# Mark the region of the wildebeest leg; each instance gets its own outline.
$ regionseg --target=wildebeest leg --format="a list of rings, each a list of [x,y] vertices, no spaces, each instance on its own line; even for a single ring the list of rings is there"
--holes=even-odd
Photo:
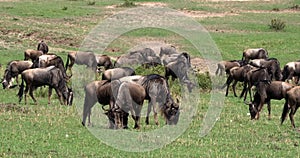
[[[267,101],[268,114],[268,118],[270,121],[271,117],[271,106],[270,101],[271,100]]]
[[[241,99],[244,95],[244,102],[246,99],[249,87],[248,83],[246,82],[244,82],[243,87],[242,93],[241,93],[240,97]],[[248,87],[247,88],[247,86],[248,86]]]
[[[123,129],[128,129],[128,118],[129,114],[125,112],[123,112],[122,121],[123,127],[122,125]]]
[[[26,87],[24,93],[24,99],[26,105],[27,103],[27,95],[30,85],[26,85]]]
[[[294,115],[296,111],[296,108],[295,107],[296,105],[293,106],[291,106],[291,110],[289,114],[290,120],[293,128],[295,128],[294,119]]]
[[[135,115],[134,113],[135,117],[135,124],[134,128],[136,129],[140,129],[139,120],[140,122],[140,116],[142,108],[142,103],[141,105],[137,105],[137,106],[134,110]]]
[[[294,116],[300,105],[298,104],[300,103],[296,103],[296,104],[297,105],[292,108],[293,109],[293,113],[292,117]],[[294,119],[294,117],[293,120],[293,126],[295,129]]]
[[[36,88],[31,86],[29,90],[29,94],[33,100],[36,105],[37,103],[37,102],[33,95],[33,90]]]
[[[218,75],[220,69],[218,65],[217,71],[216,69],[215,75]]]
[[[230,75],[227,79],[226,83],[224,84],[222,88],[225,88],[226,84],[227,86],[226,92],[225,96],[228,96],[229,87],[231,83],[233,80],[233,79]]]
[[[64,105],[63,98],[63,96],[61,92],[56,88],[54,88],[56,92],[56,94],[57,94],[61,105]]]
[[[49,86],[48,93],[48,105],[50,105],[50,101],[52,93],[52,87]]]
[[[148,103],[148,107],[146,117],[145,123],[148,125],[149,125],[149,115],[151,111],[152,105],[152,100],[150,99]]]
[[[250,82],[247,89],[249,92],[250,100],[252,103],[252,91],[251,93],[252,84]],[[244,102],[246,100],[247,92],[247,90],[244,98]],[[264,105],[264,102],[263,103]]]
[[[233,92],[234,92],[234,96],[237,97],[236,90],[236,86],[238,81],[236,80],[235,80],[232,86]]]
[[[87,94],[86,94],[84,102],[83,114],[82,125],[85,126],[86,118],[88,115],[88,126],[92,125],[91,124],[90,117],[91,113],[91,109],[97,101],[92,98],[92,97]]]

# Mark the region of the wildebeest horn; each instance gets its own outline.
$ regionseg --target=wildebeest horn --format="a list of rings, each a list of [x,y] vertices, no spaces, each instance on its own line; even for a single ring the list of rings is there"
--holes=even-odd
[[[244,101],[244,104],[249,105],[251,105],[251,102]]]
[[[109,111],[111,109],[105,109],[104,106],[106,105],[102,105],[102,109],[105,111]]]

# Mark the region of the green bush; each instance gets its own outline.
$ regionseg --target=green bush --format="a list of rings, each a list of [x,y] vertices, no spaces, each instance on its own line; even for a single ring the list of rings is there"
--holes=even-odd
[[[212,86],[212,82],[208,72],[204,73],[197,73],[196,76],[197,81],[199,88],[206,90],[211,90]]]
[[[270,24],[269,25],[270,29],[275,29],[273,30],[279,31],[284,29],[286,25],[285,26],[285,22],[277,18],[273,19],[272,19]]]
[[[137,5],[131,0],[124,0],[124,3],[119,6],[122,7],[133,7]]]
[[[89,1],[88,0],[87,5],[95,5],[96,2],[94,1]]]

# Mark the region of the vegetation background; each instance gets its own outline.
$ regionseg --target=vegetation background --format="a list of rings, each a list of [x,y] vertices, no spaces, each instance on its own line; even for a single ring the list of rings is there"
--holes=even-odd
[[[140,5],[155,5],[173,8],[195,19],[207,29],[221,52],[224,60],[241,59],[243,49],[262,47],[267,49],[271,57],[277,58],[281,63],[281,67],[289,61],[299,60],[300,18],[299,0],[288,0],[284,1],[276,0],[253,1],[234,0],[236,1],[216,0],[183,1],[177,0],[124,0],[103,0],[99,1],[85,0],[55,0],[51,1],[35,0],[0,0],[0,49],[1,55],[0,62],[1,66],[0,73],[3,74],[7,63],[12,60],[22,60],[24,50],[29,48],[35,49],[38,42],[43,39],[50,47],[50,52],[58,53],[65,61],[68,50],[77,50],[85,36],[102,20],[129,7],[136,7]],[[300,137],[298,129],[292,129],[288,118],[284,124],[280,125],[280,117],[284,101],[272,101],[272,118],[268,121],[266,108],[263,109],[260,120],[251,120],[248,114],[248,108],[241,99],[233,97],[232,93],[225,99],[224,108],[213,129],[206,137],[199,137],[199,130],[207,109],[210,98],[209,90],[204,87],[200,92],[200,104],[192,122],[187,131],[173,142],[160,149],[148,152],[136,153],[121,151],[106,145],[97,139],[85,128],[81,124],[81,115],[77,114],[76,106],[67,107],[59,105],[58,99],[52,99],[51,105],[47,105],[46,90],[37,90],[34,94],[38,96],[39,104],[35,105],[31,102],[27,106],[23,102],[19,104],[16,96],[18,89],[0,90],[0,157],[184,157],[300,157],[299,146]],[[127,33],[112,43],[105,53],[115,56],[119,55],[143,41],[162,41],[176,45],[179,49],[189,52],[193,58],[201,58],[198,53],[190,44],[177,35],[164,30],[154,29],[144,29]],[[286,26],[281,30],[270,29],[272,19],[280,19]],[[142,125],[146,130],[156,128],[152,121],[150,126]],[[299,116],[296,112],[295,118],[297,127],[299,127]]]

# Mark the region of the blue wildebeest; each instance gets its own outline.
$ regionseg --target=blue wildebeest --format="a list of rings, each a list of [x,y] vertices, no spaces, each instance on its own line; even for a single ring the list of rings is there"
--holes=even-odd
[[[38,50],[28,49],[26,51],[25,49],[24,56],[24,60],[29,60],[30,58],[32,62],[36,62],[34,61],[38,60],[39,56],[43,55],[43,52]]]
[[[225,73],[228,74],[230,73],[230,69],[234,67],[240,67],[246,64],[244,62],[243,60],[231,60],[229,61],[220,61],[217,65],[217,71],[216,69],[215,75],[223,75],[223,72],[227,72]]]
[[[104,70],[111,69],[113,68],[113,64],[110,57],[107,55],[99,54],[95,54],[96,59],[97,63],[98,68],[99,67],[103,66],[104,68]]]
[[[294,76],[296,79],[295,83],[298,84],[298,82],[300,75],[300,61],[295,61],[297,62],[290,62],[285,65],[282,72],[282,81],[285,81],[293,78]]]
[[[141,114],[142,107],[146,94],[144,89],[141,85],[131,82],[125,82],[127,81],[122,82],[118,80],[116,80],[111,83],[114,84],[114,82],[119,82],[118,90],[116,96],[115,101],[111,109],[110,109],[113,114],[114,118],[115,128],[120,128],[118,127],[124,128],[128,128],[127,126],[128,122],[128,118],[129,110],[135,122],[134,129],[139,129],[140,127],[139,122]]]
[[[165,65],[165,77],[168,81],[169,77],[170,76],[171,76],[173,81],[177,78],[179,79],[180,83],[185,84],[187,87],[190,93],[195,86],[195,83],[194,83],[190,80],[188,76],[191,66],[190,60],[190,56],[186,53],[181,53],[180,55],[176,57],[176,58]]]
[[[17,78],[16,79],[18,85],[18,75],[22,73],[25,70],[30,69],[33,65],[34,64],[30,61],[23,61],[16,60],[9,62],[6,69],[4,73],[4,75],[2,83],[4,89],[6,88],[10,88],[12,86],[13,78]]]
[[[300,99],[299,101],[300,91],[300,86],[296,86],[288,91],[285,98],[285,103],[284,105],[282,114],[281,119],[281,124],[283,124],[288,113],[289,113],[289,117],[293,128],[295,128],[294,117],[295,114],[300,105]]]
[[[127,121],[128,111],[133,109],[132,115],[136,122],[135,127],[139,129],[138,121],[139,119],[140,109],[142,105],[143,98],[145,97],[145,91],[142,86],[132,83],[128,83],[120,89],[121,84],[123,83],[117,80],[110,82],[106,80],[102,80],[100,81],[94,81],[90,83],[85,86],[85,98],[84,103],[83,114],[82,125],[85,126],[86,122],[86,117],[88,117],[88,125],[91,125],[90,117],[91,113],[91,109],[96,102],[102,104],[102,109],[107,111],[104,113],[108,116],[110,124],[110,128],[115,127],[116,123],[122,119],[123,128],[127,128]],[[139,103],[135,108],[131,101]],[[110,105],[108,110],[103,109],[105,105]],[[125,88],[131,87],[132,84],[135,84],[132,86],[138,88],[127,89]]]
[[[72,70],[71,70],[74,64],[82,65],[86,65],[87,67],[92,69],[95,73],[96,72],[97,66],[97,60],[95,54],[92,52],[87,51],[85,52],[80,51],[76,52],[77,51],[71,51],[73,52],[69,52],[67,56],[67,59],[65,67],[66,70],[69,69],[71,73],[71,77],[72,75]]]
[[[270,83],[266,82],[262,81],[264,82],[259,82],[255,85],[256,87],[256,93],[255,93],[253,102],[247,103],[245,101],[245,104],[249,105],[249,110],[251,117],[251,119],[259,119],[259,114],[265,103],[267,104],[268,110],[268,117],[270,120],[271,116],[271,99],[280,100],[286,97],[286,95],[287,91],[288,91],[294,87],[294,85],[285,82],[279,81],[273,81]]]
[[[263,48],[257,48],[253,49],[247,49],[243,51],[243,55],[242,60],[243,60],[247,61],[245,62],[248,63],[250,59],[267,59],[268,57],[268,52]]]
[[[47,54],[49,50],[48,46],[42,39],[42,41],[38,43],[37,49],[38,51],[42,51],[44,53],[42,54]]]
[[[136,65],[148,64],[156,65],[156,63],[160,64],[161,62],[160,58],[158,57],[152,49],[148,48],[144,48],[144,49],[133,51],[132,51],[127,54],[121,55],[123,56],[118,57],[114,64],[115,67],[120,67]]]
[[[86,119],[88,116],[88,124],[90,127],[91,123],[90,117],[91,113],[91,110],[95,103],[99,102],[103,106],[108,105],[109,103],[110,107],[112,107],[114,100],[114,98],[112,90],[116,89],[111,87],[111,82],[110,82],[106,80],[102,80],[100,81],[95,81],[88,83],[85,87],[85,98],[83,108],[83,114],[82,125],[85,126],[86,124]]]
[[[245,81],[247,72],[249,72],[252,68],[253,70],[253,66],[249,65],[243,65],[245,66],[238,67],[234,67],[229,70],[229,74],[227,78],[226,82],[222,87],[222,89],[226,87],[227,86],[226,92],[225,96],[228,96],[229,87],[232,82],[233,80],[234,82],[232,86],[233,92],[234,92],[234,96],[237,97],[236,92],[236,86],[237,82],[243,82]],[[242,93],[241,96],[239,97],[242,97]]]
[[[271,80],[275,80],[280,81],[282,80],[282,73],[280,67],[280,62],[275,58],[269,58],[267,59],[258,59],[250,60],[249,64],[253,66],[263,68],[267,68],[268,71],[271,76]]]
[[[259,82],[263,81],[267,82],[271,82],[271,77],[269,73],[266,68],[254,68],[246,73],[246,75],[244,79],[244,87],[242,91],[241,96],[245,95],[244,96],[244,101],[245,101],[247,96],[247,92],[249,91],[250,99],[251,102],[252,100],[251,89],[253,85],[257,84]]]
[[[38,87],[45,86],[45,85],[49,87],[48,96],[48,104],[50,104],[50,98],[52,93],[52,89],[54,88],[57,94],[61,104],[69,105],[73,104],[72,103],[73,94],[71,89],[67,87],[67,84],[65,79],[63,76],[63,72],[59,69],[54,66],[52,66],[45,68],[41,68],[29,69],[22,72],[22,82],[20,86],[19,93],[18,91],[19,102],[21,102],[24,92],[24,82],[26,83],[25,94],[25,105],[27,102],[27,94],[29,90],[29,94],[35,103],[37,102],[33,95],[33,91]]]
[[[56,55],[57,54],[45,54],[43,55],[42,55],[38,58],[39,59],[35,61],[33,65],[34,68],[45,68],[50,66],[54,66],[60,69],[63,74],[64,78],[68,80],[69,78],[66,73],[66,70],[64,66],[64,63],[61,57]]]
[[[158,104],[160,110],[165,118],[166,124],[177,124],[180,115],[179,106],[172,98],[166,79],[164,77],[157,74],[148,74],[150,75],[141,76],[135,75],[137,76],[132,76],[124,77],[119,80],[123,81],[127,81],[134,82],[144,87],[146,94],[145,100],[149,100],[147,113],[146,118],[146,124],[149,124],[149,115],[151,111],[151,107],[153,109],[154,117],[156,125],[158,125],[157,110],[156,104]]]
[[[135,75],[135,73],[134,69],[133,69],[129,67],[119,67],[121,68],[116,68],[105,70],[102,75],[102,80],[108,80],[110,81],[118,79],[126,76],[130,76]]]

